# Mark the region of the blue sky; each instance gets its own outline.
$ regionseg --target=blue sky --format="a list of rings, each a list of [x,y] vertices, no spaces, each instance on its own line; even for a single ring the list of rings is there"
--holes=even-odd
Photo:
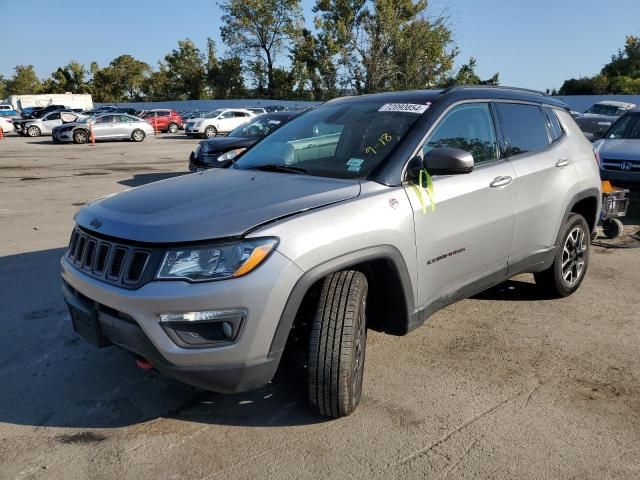
[[[451,25],[459,50],[458,65],[472,56],[477,58],[480,76],[487,77],[499,71],[502,84],[541,89],[559,87],[565,78],[595,74],[624,43],[625,34],[640,35],[640,0],[618,0],[608,3],[601,0],[431,0],[431,9],[435,13],[445,10],[451,18]],[[0,75],[11,76],[15,64],[33,64],[39,77],[46,77],[59,66],[73,59],[87,65],[94,60],[103,66],[116,56],[127,53],[154,65],[184,37],[192,38],[200,48],[204,48],[207,36],[211,36],[218,41],[220,54],[223,49],[219,36],[221,14],[216,0],[162,1],[140,0],[77,1],[65,0],[31,0],[27,11],[22,1],[0,0],[0,16],[3,21],[3,48],[0,54]],[[313,0],[303,0],[306,22],[311,25]]]

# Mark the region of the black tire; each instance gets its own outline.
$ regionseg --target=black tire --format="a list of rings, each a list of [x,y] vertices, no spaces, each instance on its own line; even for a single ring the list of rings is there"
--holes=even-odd
[[[132,132],[131,136],[131,140],[135,142],[142,142],[145,138],[145,132],[139,129],[137,129]]]
[[[217,133],[217,129],[213,126],[209,126],[205,128],[204,133],[205,138],[211,138],[216,136],[218,132]]]
[[[614,239],[623,234],[624,228],[623,222],[616,218],[611,218],[609,219],[605,219],[602,223],[602,229],[605,236],[609,239]]]
[[[575,292],[580,286],[586,274],[589,261],[590,245],[590,231],[587,222],[581,215],[572,213],[562,228],[562,232],[560,236],[560,241],[557,247],[553,264],[545,271],[534,273],[534,277],[537,285],[551,296],[556,297],[566,297]]]
[[[350,270],[333,273],[324,280],[315,316],[311,328],[308,359],[308,391],[310,404],[315,411],[321,415],[337,418],[351,414],[357,406],[361,397],[366,345],[366,305],[368,286],[366,277],[361,272]]]
[[[27,135],[30,137],[37,137],[41,136],[41,132],[40,128],[34,125],[31,125],[27,130]]]
[[[168,130],[167,128],[168,133],[174,134],[178,132],[179,130],[179,128],[177,124],[172,122],[168,126]]]
[[[76,130],[73,134],[73,142],[76,144],[82,144],[86,143],[89,139],[89,134],[87,131],[83,130]]]

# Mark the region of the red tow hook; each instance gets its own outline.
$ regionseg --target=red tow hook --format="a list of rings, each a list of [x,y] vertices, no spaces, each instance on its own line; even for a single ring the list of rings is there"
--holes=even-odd
[[[136,361],[136,366],[140,368],[146,370],[150,370],[154,368],[152,364],[147,360],[143,358],[137,358]]]

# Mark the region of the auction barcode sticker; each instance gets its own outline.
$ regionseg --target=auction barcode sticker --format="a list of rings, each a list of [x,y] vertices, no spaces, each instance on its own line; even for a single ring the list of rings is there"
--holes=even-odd
[[[396,112],[404,112],[420,114],[424,113],[429,107],[431,103],[424,105],[419,104],[397,103],[389,103],[384,105],[377,111]]]

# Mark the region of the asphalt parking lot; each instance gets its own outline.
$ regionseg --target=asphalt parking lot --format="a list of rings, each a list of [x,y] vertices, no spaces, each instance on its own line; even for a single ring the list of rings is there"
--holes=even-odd
[[[183,136],[161,135],[138,144],[123,142],[88,145],[55,145],[45,138],[28,139],[9,135],[0,141],[0,363],[0,479],[71,479],[352,478],[640,478],[640,249],[593,248],[590,269],[582,288],[570,298],[552,301],[540,296],[530,275],[522,275],[490,291],[440,311],[426,325],[402,339],[370,332],[363,400],[353,416],[330,422],[311,414],[306,408],[304,377],[295,369],[283,369],[271,384],[258,391],[230,396],[202,392],[136,368],[134,358],[114,347],[99,351],[75,336],[60,291],[59,260],[68,241],[77,209],[93,198],[185,173],[189,151],[198,143]],[[626,222],[628,231],[637,231],[640,217],[636,209]]]

